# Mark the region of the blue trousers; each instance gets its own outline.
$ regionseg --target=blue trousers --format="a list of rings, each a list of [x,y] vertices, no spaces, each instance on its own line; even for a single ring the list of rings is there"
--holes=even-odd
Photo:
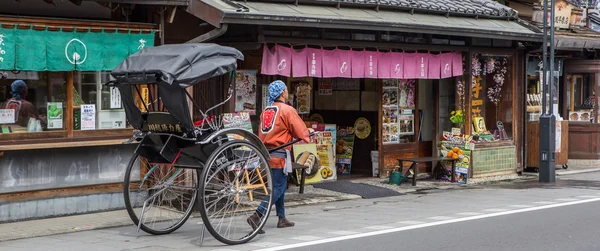
[[[278,169],[275,168],[271,169],[273,183],[273,199],[276,209],[276,215],[280,217],[285,217],[285,212],[284,203],[285,193],[287,185],[287,176],[288,175],[284,174],[282,167]],[[256,211],[261,217],[267,210],[271,210],[266,208],[268,202],[268,198],[266,195],[265,197]]]

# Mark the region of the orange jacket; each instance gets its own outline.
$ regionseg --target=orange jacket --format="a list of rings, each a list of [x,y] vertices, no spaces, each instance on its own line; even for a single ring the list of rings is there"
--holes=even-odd
[[[273,105],[265,108],[261,114],[260,119],[260,126],[258,131],[258,135],[260,139],[268,149],[274,148],[290,142],[295,138],[297,139],[301,139],[308,143],[310,141],[309,132],[305,124],[294,108],[280,101],[276,101]],[[285,159],[281,158],[271,158],[270,163],[271,168],[283,168],[285,164]],[[291,151],[291,146],[285,148]]]

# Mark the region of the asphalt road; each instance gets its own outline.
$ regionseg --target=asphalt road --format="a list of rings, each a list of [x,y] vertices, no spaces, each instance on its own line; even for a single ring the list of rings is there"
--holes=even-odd
[[[492,251],[509,250],[514,251],[553,250],[596,251],[600,250],[600,202],[594,202],[508,215],[421,228],[405,231],[348,240],[292,249],[289,250],[326,250],[330,251],[343,250],[418,250],[423,251],[446,250]]]
[[[270,219],[266,226],[266,234],[258,236],[247,244],[235,246],[224,245],[207,234],[204,242],[200,237],[202,219],[192,218],[178,231],[169,235],[153,236],[137,232],[134,226],[104,229],[1,242],[0,251],[65,251],[76,250],[97,251],[114,250],[131,251],[135,250],[154,251],[203,251],[207,250],[232,251],[261,250],[265,251],[288,250],[361,250],[371,251],[416,250],[420,251],[441,250],[480,250],[490,251],[505,250],[516,251],[559,250],[596,251],[600,249],[600,172],[560,177],[556,184],[540,184],[534,180],[502,182],[454,190],[434,190],[400,196],[372,199],[354,200],[307,206],[294,207],[287,210],[287,216],[298,224],[294,228],[276,229],[276,218]],[[97,220],[88,214],[89,221]]]

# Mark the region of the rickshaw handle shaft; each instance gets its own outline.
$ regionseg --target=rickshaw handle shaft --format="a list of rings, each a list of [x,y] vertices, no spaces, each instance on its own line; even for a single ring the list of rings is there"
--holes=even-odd
[[[272,153],[279,150],[302,141],[302,139],[297,139],[290,142],[274,148],[268,150],[269,153]],[[309,134],[309,137],[311,137],[317,134],[317,132],[312,132],[314,133]]]

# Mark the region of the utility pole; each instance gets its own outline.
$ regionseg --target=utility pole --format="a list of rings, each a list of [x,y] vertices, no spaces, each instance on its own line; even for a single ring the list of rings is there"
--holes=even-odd
[[[554,66],[554,52],[555,8],[555,0],[543,0],[543,13],[544,17],[543,24],[543,62],[542,85],[542,113],[539,120],[540,130],[539,146],[540,151],[539,182],[545,182],[552,183],[556,181],[555,166],[555,136],[556,118],[554,115],[554,99],[552,89],[555,81]],[[551,16],[550,21],[550,27],[548,27],[548,9],[550,9]],[[548,48],[551,52],[548,58]],[[550,44],[548,47],[548,39],[550,39]]]

